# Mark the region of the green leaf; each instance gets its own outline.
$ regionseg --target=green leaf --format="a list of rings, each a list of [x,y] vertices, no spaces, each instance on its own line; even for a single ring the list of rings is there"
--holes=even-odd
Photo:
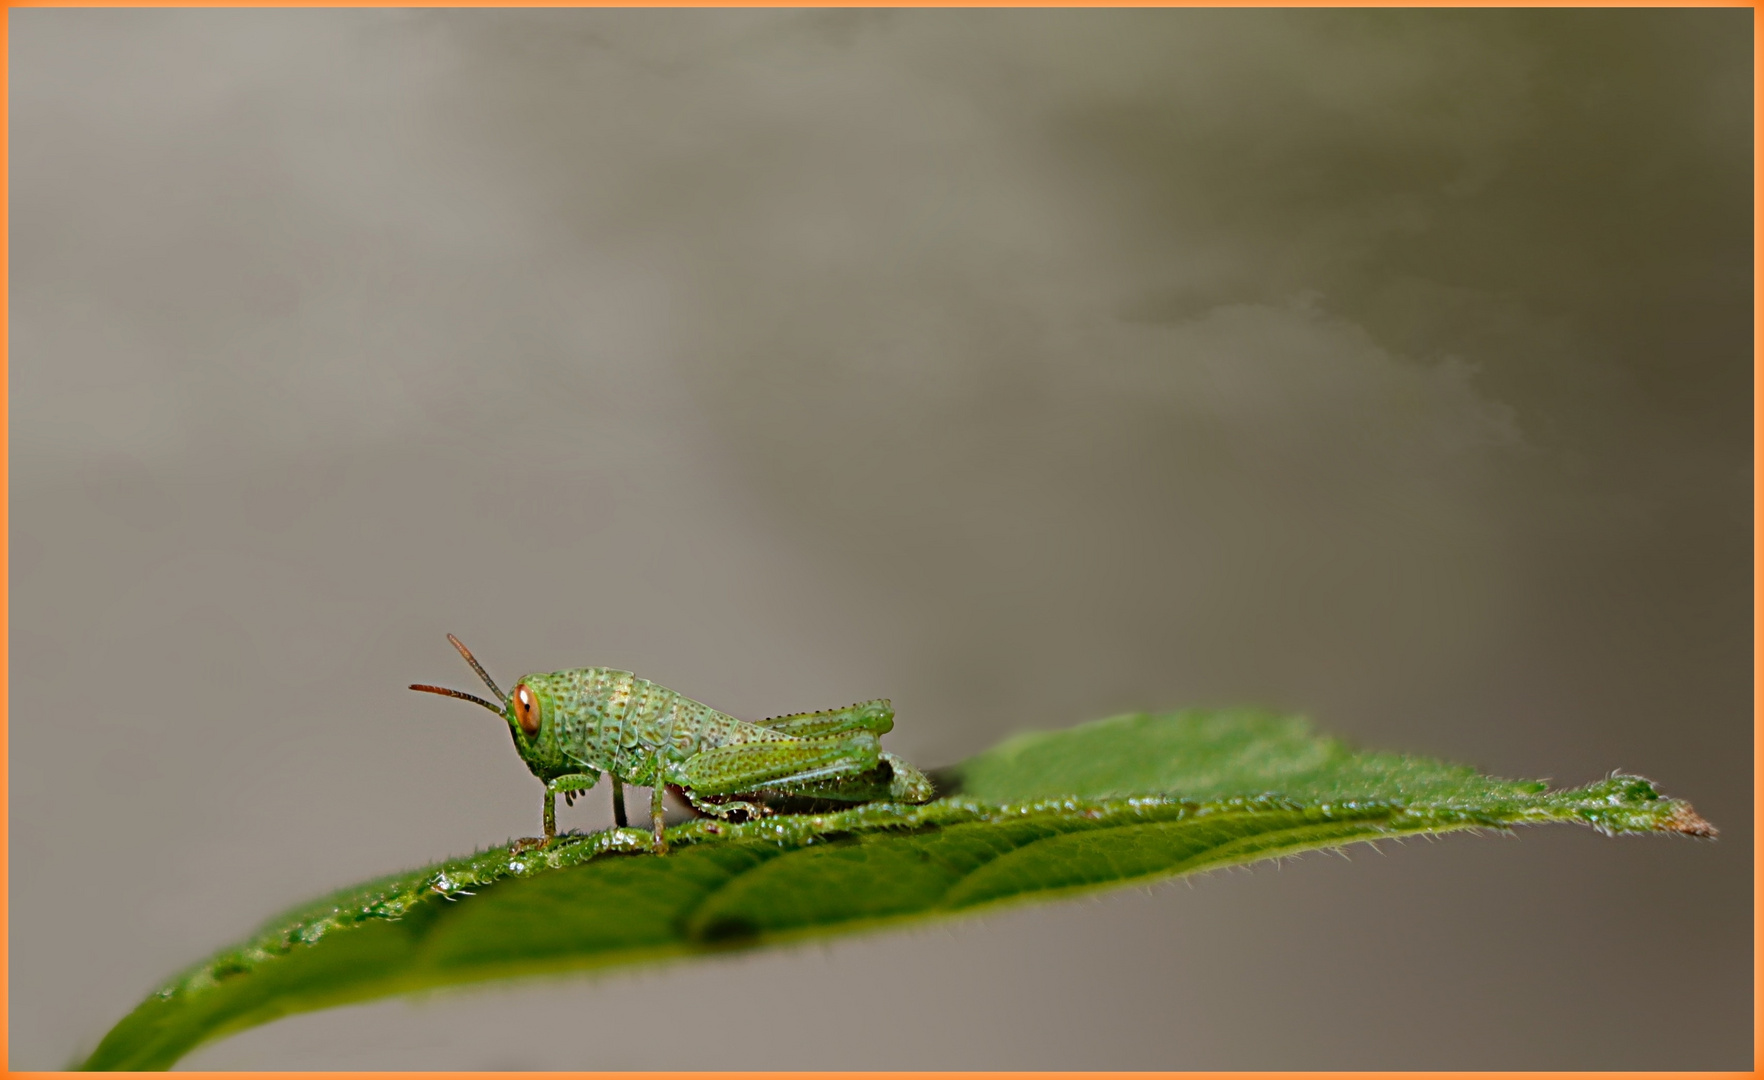
[[[1544,782],[1495,779],[1430,759],[1352,751],[1334,739],[1315,736],[1302,719],[1241,710],[1121,716],[1065,731],[1019,736],[939,776],[944,797],[927,805],[870,804],[836,812],[780,815],[741,825],[699,819],[670,829],[671,854],[647,854],[645,833],[630,830],[564,837],[545,850],[515,855],[506,846],[365,884],[289,912],[246,941],[183,973],[118,1023],[83,1065],[92,1069],[163,1069],[202,1042],[294,1012],[465,982],[598,967],[851,931],[893,921],[932,918],[1383,838],[1529,823],[1579,822],[1609,833],[1653,831],[1712,837],[1714,829],[1682,801],[1663,798],[1644,778],[1617,774],[1585,787],[1549,793]]]

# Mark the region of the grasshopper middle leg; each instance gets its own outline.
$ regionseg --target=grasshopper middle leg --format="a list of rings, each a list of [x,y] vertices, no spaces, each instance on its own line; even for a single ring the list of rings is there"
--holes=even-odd
[[[653,846],[656,853],[665,854],[667,850],[667,844],[663,834],[666,786],[658,780],[652,791],[651,804],[651,815],[654,841]]]

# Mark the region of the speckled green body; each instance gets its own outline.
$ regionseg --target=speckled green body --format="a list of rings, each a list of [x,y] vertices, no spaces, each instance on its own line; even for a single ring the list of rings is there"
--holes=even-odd
[[[886,698],[835,709],[783,716],[757,722],[743,721],[628,672],[602,667],[523,675],[502,708],[518,753],[546,787],[546,837],[555,835],[553,800],[557,793],[571,797],[593,786],[602,772],[617,781],[653,788],[652,808],[657,848],[661,848],[662,790],[676,785],[699,810],[722,817],[741,810],[748,818],[766,812],[762,797],[774,795],[856,802],[883,800],[920,804],[934,797],[933,786],[921,771],[880,748],[880,736],[893,728],[893,712]],[[521,702],[536,712],[537,731],[521,723]],[[730,801],[731,796],[749,797],[756,801]]]
[[[824,769],[843,774],[855,770],[817,761],[822,758],[868,757],[868,768],[875,768],[880,756],[879,735],[892,729],[892,711],[886,699],[755,723],[743,721],[626,671],[603,668],[584,668],[524,676],[520,681],[539,699],[542,721],[538,736],[527,737],[508,708],[511,731],[518,752],[537,776],[546,781],[587,771],[605,772],[625,782],[648,787],[672,783],[702,795],[736,794],[783,780],[785,776]],[[720,757],[742,760],[749,767],[732,769],[701,761],[706,751],[753,745],[753,751]],[[814,778],[797,778],[794,784],[807,785]]]

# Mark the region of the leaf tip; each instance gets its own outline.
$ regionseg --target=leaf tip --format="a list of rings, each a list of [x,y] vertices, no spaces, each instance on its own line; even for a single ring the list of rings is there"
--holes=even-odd
[[[1696,813],[1688,803],[1680,801],[1675,804],[1663,824],[1665,830],[1696,837],[1711,838],[1718,836],[1718,829],[1711,823]]]

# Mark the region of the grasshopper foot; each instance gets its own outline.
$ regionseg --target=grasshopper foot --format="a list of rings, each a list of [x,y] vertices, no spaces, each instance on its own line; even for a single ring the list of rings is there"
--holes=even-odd
[[[528,837],[512,841],[510,848],[511,854],[518,855],[527,851],[541,849],[547,846],[551,841],[552,837]]]
[[[890,797],[896,801],[914,804],[929,802],[936,797],[935,786],[923,772],[892,753],[882,752],[880,758],[889,765],[892,775],[890,786]]]

